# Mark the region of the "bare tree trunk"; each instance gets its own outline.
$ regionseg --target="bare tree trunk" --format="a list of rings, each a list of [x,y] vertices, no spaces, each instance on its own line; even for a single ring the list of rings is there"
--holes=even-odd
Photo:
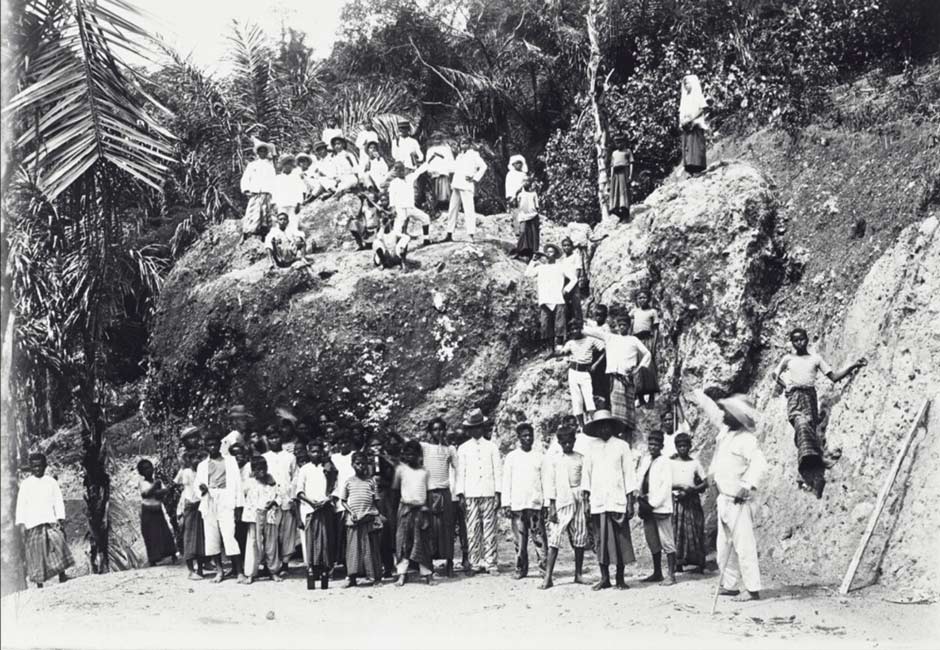
[[[15,507],[18,489],[18,446],[11,388],[13,333],[15,329],[15,317],[7,295],[3,299],[3,309],[6,322],[2,332],[2,349],[0,353],[0,424],[0,521],[0,546],[0,595],[5,595],[26,588],[24,547],[15,523]],[[3,294],[8,294],[6,285]]]
[[[590,45],[590,54],[588,64],[588,93],[591,104],[592,114],[594,125],[594,138],[598,176],[598,202],[602,220],[607,218],[608,214],[609,181],[607,169],[607,124],[601,104],[604,90],[606,83],[598,83],[598,75],[601,59],[601,54],[597,26],[604,7],[600,0],[588,0],[586,21],[588,38]]]

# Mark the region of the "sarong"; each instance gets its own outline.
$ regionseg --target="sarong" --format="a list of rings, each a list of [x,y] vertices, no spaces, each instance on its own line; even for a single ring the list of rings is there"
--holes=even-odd
[[[184,502],[183,522],[182,526],[183,532],[183,560],[190,560],[197,559],[205,556],[205,538],[202,517],[199,511],[199,502]]]
[[[625,438],[632,442],[632,437],[636,427],[635,396],[634,380],[632,375],[608,374],[610,385],[610,408],[612,416],[622,421],[625,425]]]
[[[430,505],[430,514],[431,530],[429,535],[431,559],[454,560],[455,506],[449,488],[428,490]]]
[[[397,514],[400,497],[399,493],[392,489],[391,485],[379,485],[378,507],[380,515],[384,518],[385,523],[380,533],[380,552],[383,569],[386,575],[391,575],[395,567],[396,536],[397,524]]]
[[[443,208],[449,205],[451,190],[450,178],[447,174],[438,176],[432,178],[433,208]]]
[[[821,478],[825,470],[823,458],[825,447],[825,442],[818,434],[818,428],[819,420],[817,394],[814,387],[791,387],[787,395],[788,418],[794,430],[794,441],[798,454],[798,470],[804,482],[808,485],[813,486],[816,479]]]
[[[345,558],[347,577],[366,577],[373,581],[381,578],[382,572],[379,544],[379,531],[375,529],[375,516],[368,515],[356,523],[345,526]]]
[[[699,126],[695,126],[690,129],[682,131],[681,141],[684,167],[686,171],[692,173],[701,171],[706,168],[706,141],[704,131]]]
[[[589,532],[584,501],[577,498],[574,502],[556,510],[556,516],[558,523],[548,523],[548,546],[556,549],[560,547],[562,537],[566,532],[572,548],[584,548],[588,546],[589,538]]]
[[[148,560],[152,565],[165,558],[174,556],[177,551],[173,535],[165,517],[162,505],[142,505],[140,518],[142,535],[146,549]]]
[[[576,321],[583,321],[583,312],[579,287],[578,286],[565,296],[565,312],[566,324]]]
[[[540,569],[544,569],[547,552],[547,536],[541,509],[526,509],[519,511],[512,511],[511,516],[511,523],[516,553],[516,571],[518,575],[527,576],[529,567],[528,550],[528,542],[531,537],[535,546],[538,565]]]
[[[706,558],[704,516],[699,494],[695,493],[689,493],[682,497],[675,497],[673,501],[673,524],[675,539],[677,565],[692,565],[704,567]]]
[[[629,522],[624,513],[605,512],[598,514],[593,514],[591,518],[595,544],[595,554],[600,565],[607,566],[611,564],[622,565],[635,562],[635,556],[632,544]]]
[[[245,214],[242,220],[242,230],[243,234],[249,235],[258,233],[268,222],[268,215],[270,208],[270,195],[266,193],[253,195],[249,198]]]
[[[331,569],[333,565],[333,558],[330,553],[331,547],[328,531],[333,517],[333,512],[329,504],[306,516],[304,532],[308,559],[308,566],[325,570]]]
[[[540,248],[540,221],[538,215],[534,218],[521,222],[521,231],[513,253],[520,255],[530,256]]]
[[[63,532],[56,524],[41,524],[25,531],[25,555],[27,576],[33,583],[43,583],[74,565],[74,561]]]
[[[627,174],[630,167],[624,166],[613,168],[610,180],[609,201],[609,211],[619,216],[629,216],[630,199],[629,198],[629,186],[630,182]]]
[[[278,542],[280,546],[280,556],[284,563],[287,563],[294,552],[299,542],[298,538],[297,523],[296,517],[292,509],[282,510],[278,531]]]
[[[413,562],[420,567],[431,567],[431,555],[429,547],[430,524],[428,520],[428,513],[421,510],[421,506],[412,505],[401,503],[398,510],[398,517],[396,537],[396,550],[399,567],[399,572],[406,570],[408,562]]]
[[[653,345],[653,332],[637,332],[635,335],[650,351],[652,358],[649,367],[640,367],[637,371],[635,393],[637,396],[652,395],[660,391],[658,381],[656,361],[656,351]]]

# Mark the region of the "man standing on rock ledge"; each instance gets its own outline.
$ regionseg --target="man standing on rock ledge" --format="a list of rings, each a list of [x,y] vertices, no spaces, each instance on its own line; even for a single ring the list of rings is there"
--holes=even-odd
[[[694,394],[698,404],[719,430],[716,440],[716,450],[709,471],[719,493],[716,503],[718,524],[717,552],[721,583],[719,595],[738,596],[737,600],[760,600],[761,583],[753,521],[756,510],[754,496],[767,467],[767,462],[753,433],[756,428],[756,412],[743,396],[736,395],[714,402],[700,389]],[[739,596],[738,582],[742,583],[747,593]]]

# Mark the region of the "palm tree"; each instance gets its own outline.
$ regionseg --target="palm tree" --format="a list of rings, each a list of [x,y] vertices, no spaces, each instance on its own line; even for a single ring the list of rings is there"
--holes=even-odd
[[[13,154],[19,166],[15,181],[10,173],[4,177],[5,211],[10,220],[10,259],[15,302],[10,320],[16,322],[12,343],[41,358],[72,387],[74,408],[82,427],[84,484],[91,542],[92,571],[108,571],[110,478],[107,471],[99,376],[101,345],[105,326],[120,307],[130,285],[117,279],[128,277],[130,267],[155,290],[161,268],[160,256],[128,247],[139,211],[128,209],[144,191],[160,191],[169,164],[173,162],[172,136],[153,116],[164,109],[143,91],[141,74],[115,53],[146,58],[151,37],[136,24],[141,12],[126,0],[15,0],[11,7],[14,56],[6,73],[15,75],[18,92],[3,109],[15,137]]]

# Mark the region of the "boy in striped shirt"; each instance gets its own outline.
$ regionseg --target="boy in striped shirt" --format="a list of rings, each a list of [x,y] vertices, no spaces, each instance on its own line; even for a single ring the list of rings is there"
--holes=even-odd
[[[454,577],[454,561],[455,505],[451,491],[452,486],[450,478],[451,472],[456,472],[457,455],[455,448],[447,443],[447,424],[441,417],[436,417],[429,422],[427,430],[432,442],[421,442],[421,448],[425,467],[429,473],[428,494],[430,513],[430,543],[432,559],[442,559],[446,561],[445,576]]]
[[[593,337],[588,337],[583,334],[583,323],[579,320],[572,320],[568,327],[569,339],[562,348],[562,353],[570,356],[569,362],[568,381],[573,414],[577,418],[579,426],[583,427],[585,420],[585,414],[590,418],[596,408],[593,397],[593,387],[591,375],[592,366],[595,352],[603,352],[604,348],[603,344]]]

